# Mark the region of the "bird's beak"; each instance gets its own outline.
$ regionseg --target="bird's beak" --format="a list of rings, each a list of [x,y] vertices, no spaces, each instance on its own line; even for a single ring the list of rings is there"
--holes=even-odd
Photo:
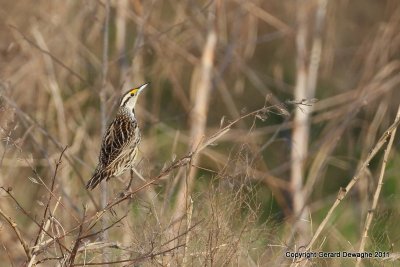
[[[142,85],[138,88],[138,93],[141,93],[143,90],[144,89],[150,84],[148,83],[146,83]]]

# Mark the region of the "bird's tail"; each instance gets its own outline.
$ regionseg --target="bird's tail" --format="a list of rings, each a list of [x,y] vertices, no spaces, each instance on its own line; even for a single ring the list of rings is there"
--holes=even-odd
[[[87,189],[92,190],[103,180],[106,179],[108,180],[110,178],[111,174],[112,173],[108,170],[103,170],[105,169],[100,170],[97,168],[94,173],[92,177],[88,182],[86,186]]]

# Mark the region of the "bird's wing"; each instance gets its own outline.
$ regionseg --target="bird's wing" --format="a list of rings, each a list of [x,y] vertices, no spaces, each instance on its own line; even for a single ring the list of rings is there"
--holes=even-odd
[[[131,142],[136,132],[135,129],[137,127],[137,123],[134,119],[133,122],[130,118],[118,114],[114,120],[109,126],[104,135],[99,160],[102,164],[105,167],[109,166],[124,150]]]

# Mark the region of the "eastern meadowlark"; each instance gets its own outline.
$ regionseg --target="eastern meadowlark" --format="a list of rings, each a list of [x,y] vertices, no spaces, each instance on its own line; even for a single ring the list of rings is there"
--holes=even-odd
[[[127,170],[132,168],[138,151],[138,146],[141,138],[139,129],[135,115],[134,108],[139,95],[148,84],[148,82],[137,88],[131,89],[122,96],[119,108],[115,118],[108,127],[103,137],[101,147],[98,164],[92,177],[85,187],[91,190],[97,186],[102,180],[121,175]]]

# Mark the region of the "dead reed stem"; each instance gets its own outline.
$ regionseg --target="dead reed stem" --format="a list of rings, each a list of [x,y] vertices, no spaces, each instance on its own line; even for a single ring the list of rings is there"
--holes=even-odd
[[[212,86],[212,73],[217,43],[217,21],[216,23],[219,1],[216,1],[213,5],[213,12],[210,12],[208,19],[208,33],[202,56],[202,59],[199,67],[200,71],[198,79],[195,78],[194,84],[195,90],[193,97],[194,107],[190,118],[191,126],[190,134],[191,146],[190,151],[196,151],[199,145],[204,137],[208,111],[209,97]],[[187,209],[187,200],[190,196],[196,174],[197,174],[197,168],[190,168],[189,173],[185,181],[182,181],[177,197],[176,203],[176,207],[174,212],[173,221],[182,217]],[[192,161],[192,165],[198,165],[199,158],[196,152],[193,156]]]
[[[307,196],[303,187],[305,172],[306,160],[308,156],[309,137],[311,128],[311,119],[313,111],[313,105],[307,105],[297,109],[296,109],[294,125],[293,131],[297,130],[293,135],[293,144],[302,144],[301,146],[294,145],[292,150],[293,154],[292,163],[294,168],[293,172],[299,172],[302,176],[297,178],[297,175],[292,172],[293,177],[292,178],[301,180],[301,185],[296,185],[299,191],[297,191],[293,199],[296,203],[293,203],[295,214],[299,220],[297,225],[300,232],[300,245],[308,241],[310,235],[309,222],[308,216],[310,212],[306,204],[307,200]],[[315,14],[315,20],[312,45],[309,58],[309,63],[307,71],[306,84],[305,92],[296,92],[295,96],[295,99],[300,100],[306,99],[308,102],[315,98],[319,70],[322,50],[322,32],[324,25],[328,0],[318,0],[318,5]],[[303,64],[307,62],[300,62],[300,68],[304,68]],[[300,45],[299,52],[304,53]],[[298,153],[297,158],[293,155],[297,152]],[[299,62],[305,59],[299,58]],[[300,22],[302,19],[298,18]],[[307,27],[304,25],[300,27]],[[296,91],[298,88],[296,85]]]
[[[108,70],[108,58],[109,36],[109,27],[110,5],[110,0],[106,0],[105,3],[104,25],[103,42],[102,67],[102,80],[100,94],[100,101],[101,123],[101,131],[102,135],[105,133],[107,124],[106,95],[107,76]],[[103,180],[100,184],[101,198],[101,207],[103,208],[107,205],[108,199],[108,188],[107,181]],[[108,239],[108,231],[104,229],[108,223],[107,217],[103,217],[101,222],[103,230],[101,236],[101,240],[105,243]],[[107,248],[103,248],[103,261],[107,263],[108,259]]]
[[[54,106],[56,109],[59,134],[61,143],[65,145],[68,139],[65,114],[64,108],[64,104],[62,100],[61,91],[59,84],[56,78],[56,71],[55,71],[52,57],[48,54],[42,53],[48,75],[48,85],[50,89],[54,103]],[[37,42],[39,47],[44,51],[50,51],[46,44],[45,40],[41,32],[40,32],[35,25],[32,29],[32,33]]]
[[[329,210],[327,214],[321,223],[318,227],[312,238],[310,242],[305,249],[305,251],[309,251],[323,230],[333,214],[334,211],[338,206],[344,198],[345,198],[352,188],[357,182],[364,171],[368,166],[370,162],[380,150],[386,142],[389,136],[391,136],[397,128],[400,123],[400,118],[397,116],[394,122],[384,133],[381,137],[363,162],[363,163],[354,176],[345,188],[340,188],[338,195],[335,201]],[[300,259],[292,264],[291,266],[299,266],[299,265],[303,259]]]
[[[361,240],[359,250],[359,252],[364,252],[366,241],[367,241],[368,233],[376,208],[377,208],[378,202],[383,184],[383,180],[386,168],[386,166],[391,150],[394,140],[397,128],[394,128],[390,133],[390,138],[384,153],[383,159],[378,180],[377,187],[374,194],[373,201],[371,207],[368,211]],[[396,117],[395,121],[400,121],[400,106],[399,106]],[[362,258],[358,257],[357,259],[356,266],[360,266]]]
[[[314,157],[314,159],[309,169],[309,173],[307,177],[307,181],[304,187],[303,192],[306,199],[310,196],[321,172],[326,164],[327,159],[333,150],[340,141],[340,137],[349,126],[356,116],[364,106],[389,90],[393,90],[400,83],[400,77],[396,76],[390,77],[392,76],[377,78],[386,73],[391,73],[386,70],[390,65],[395,65],[390,67],[391,68],[397,69],[397,64],[389,64],[377,73],[371,82],[371,83],[361,90],[356,89],[352,91],[355,96],[350,96],[350,99],[355,99],[349,103],[347,108],[342,108],[344,117],[340,123],[334,121],[330,122],[329,131],[326,138],[327,142],[323,143]],[[376,79],[378,82],[374,82]]]
[[[299,221],[297,229],[298,232],[300,245],[306,242],[308,225],[307,220],[307,209],[305,206],[305,199],[302,191],[303,187],[303,177],[305,172],[304,168],[307,155],[309,139],[309,118],[311,114],[310,107],[307,106],[303,107],[298,107],[295,111],[292,133],[291,162],[291,173],[290,186],[292,198],[293,217]],[[297,1],[297,22],[296,45],[296,82],[294,96],[297,101],[304,99],[308,99],[309,95],[307,84],[308,71],[307,64],[307,58],[308,14],[308,6],[302,1]]]
[[[317,84],[321,58],[322,48],[322,32],[324,27],[325,21],[326,11],[328,3],[328,0],[318,0],[318,5],[317,10],[315,14],[315,20],[312,45],[311,49],[308,69],[307,86],[307,99],[309,100],[315,97],[316,88]],[[310,106],[309,114],[313,111],[313,106]]]
[[[282,32],[287,34],[293,32],[292,28],[275,16],[272,15],[265,10],[259,7],[252,2],[251,1],[235,0],[237,2],[250,12],[255,16],[260,19]]]
[[[115,43],[118,56],[121,67],[120,80],[122,83],[125,78],[128,66],[128,61],[126,51],[126,44],[127,20],[128,0],[120,0],[115,3],[116,7],[115,25],[116,29],[116,38]]]
[[[326,215],[337,197],[331,191],[344,187],[357,172],[387,127],[392,124],[398,107],[399,91],[400,1],[330,1],[326,0],[296,1],[251,0],[217,1],[159,1],[123,0],[109,1],[109,27],[105,25],[106,1],[23,1],[0,0],[0,115],[0,210],[14,222],[28,248],[35,256],[35,266],[97,265],[190,266],[237,266],[276,265],[288,262],[282,250],[303,251],[299,234],[295,223],[303,223],[314,233]],[[393,199],[396,174],[399,170],[396,142],[397,133],[389,156],[377,207],[369,214],[377,184],[386,142],[340,205],[335,210],[310,249],[332,250],[347,249],[358,251],[364,238],[364,252],[373,246],[384,248],[393,245],[393,251],[384,263],[399,259],[399,253],[395,252],[398,214]],[[121,185],[122,178],[108,181],[108,206],[101,206],[101,191],[87,192],[84,185],[92,171],[106,118],[110,118],[113,102],[119,91],[148,80],[153,84],[136,109],[142,133],[141,156],[137,169],[146,181],[135,179],[130,190]],[[302,198],[314,222],[304,223],[304,217],[293,217],[290,189],[291,149],[297,145],[291,137],[295,108],[292,104],[309,113],[310,130],[302,176]],[[203,86],[203,61],[211,27],[209,23],[217,2],[220,8],[215,20],[217,40],[213,53],[210,84],[212,88],[206,104],[206,122],[196,144],[193,140],[194,109],[198,92]],[[306,90],[315,91],[320,100],[311,107],[302,105],[303,99],[294,99],[296,47],[296,17],[301,7],[307,10],[306,83]],[[0,214],[0,262],[15,266],[28,265],[26,251],[8,221]],[[181,217],[172,222],[180,184],[189,188],[185,182],[190,169],[197,169],[191,190],[186,191]],[[300,265],[343,265],[342,259],[316,259],[311,262],[303,261]],[[241,119],[244,114],[265,104],[265,100],[276,107]],[[67,143],[72,146],[65,152],[54,182],[55,162]],[[288,98],[290,117],[278,112],[277,108]],[[100,242],[103,231],[108,232],[108,242]],[[241,121],[228,128],[222,128],[237,118]],[[357,231],[361,222],[358,238],[348,230]],[[103,260],[103,251],[108,252],[108,261]],[[192,156],[201,159],[193,165]],[[372,229],[376,220],[381,227]],[[174,225],[179,225],[179,232],[174,232]],[[354,213],[353,206],[361,207]],[[342,175],[351,172],[350,178]]]

